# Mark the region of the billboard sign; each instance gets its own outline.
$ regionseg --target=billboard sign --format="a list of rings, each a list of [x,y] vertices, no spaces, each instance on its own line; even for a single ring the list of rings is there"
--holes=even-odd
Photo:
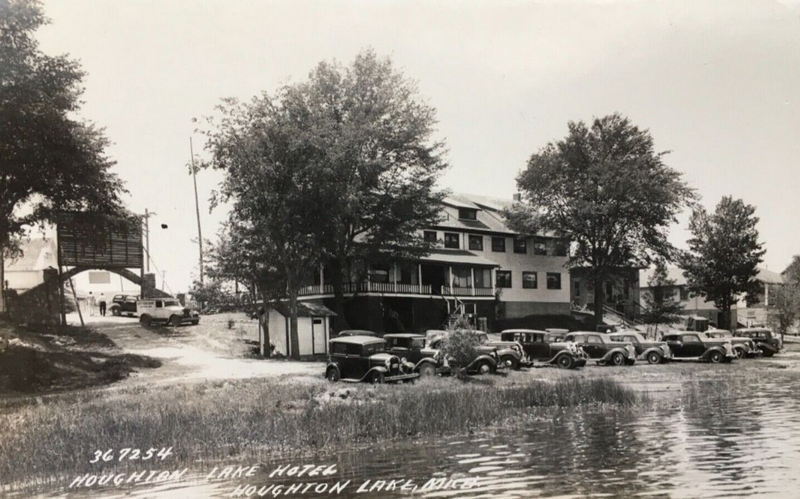
[[[69,213],[61,216],[57,228],[57,233],[61,265],[77,267],[102,268],[141,268],[143,264],[142,228],[137,219],[126,220],[118,219],[100,221],[96,218],[80,213]]]

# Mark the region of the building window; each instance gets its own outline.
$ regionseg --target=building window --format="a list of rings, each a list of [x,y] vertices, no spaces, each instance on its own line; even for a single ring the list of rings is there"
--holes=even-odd
[[[483,249],[483,236],[477,235],[469,235],[469,250],[482,251]]]
[[[492,251],[495,252],[505,252],[505,242],[506,242],[504,237],[492,237]]]
[[[561,273],[552,273],[548,272],[547,275],[547,289],[556,290],[561,289]]]
[[[445,248],[456,249],[460,249],[460,238],[458,233],[444,233],[444,244]]]
[[[574,279],[573,284],[574,293],[576,297],[580,297],[580,280],[575,280]]]
[[[475,283],[475,287],[483,289],[491,288],[491,270],[487,268],[474,268]]]
[[[527,243],[526,239],[522,237],[519,237],[514,239],[513,245],[513,249],[514,253],[523,254],[527,254]]]
[[[472,285],[472,273],[470,269],[465,267],[453,267],[453,286],[463,288],[470,288]]]
[[[401,264],[399,268],[399,283],[404,284],[418,284],[418,269],[416,265],[406,264]]]
[[[530,272],[526,271],[522,273],[522,280],[523,288],[528,289],[536,289],[538,285],[537,282],[537,272]]]
[[[368,273],[370,282],[374,282],[389,283],[389,272],[388,268],[382,267],[371,267]]]
[[[503,270],[497,270],[496,273],[496,288],[512,288],[512,275],[511,271]]]
[[[533,242],[533,251],[534,255],[547,255],[547,246],[546,241],[540,238],[536,238]]]
[[[681,301],[684,301],[689,299],[689,292],[688,287],[684,286],[679,287],[680,291],[679,297]]]
[[[435,243],[437,242],[437,232],[435,231],[424,231],[424,239],[426,242]]]
[[[567,256],[568,252],[569,244],[567,240],[557,240],[554,242],[553,253],[554,256]]]
[[[477,210],[469,208],[458,208],[458,215],[459,219],[470,220],[477,220]]]
[[[614,297],[613,288],[613,283],[610,281],[606,281],[604,282],[605,292],[605,297],[610,299]]]

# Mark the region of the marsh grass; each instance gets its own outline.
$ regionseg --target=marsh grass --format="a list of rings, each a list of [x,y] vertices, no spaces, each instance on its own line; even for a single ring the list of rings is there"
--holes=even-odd
[[[46,479],[64,482],[79,473],[119,470],[194,467],[221,460],[259,459],[357,446],[376,441],[460,433],[486,428],[489,424],[536,407],[575,407],[594,404],[635,405],[643,397],[609,379],[561,379],[553,382],[535,381],[496,387],[491,383],[463,383],[450,379],[424,380],[414,385],[368,387],[321,382],[302,385],[252,380],[244,382],[158,388],[85,394],[12,409],[0,416],[0,477],[7,490]],[[95,450],[160,447],[172,446],[175,454],[162,463],[135,462],[88,464]]]

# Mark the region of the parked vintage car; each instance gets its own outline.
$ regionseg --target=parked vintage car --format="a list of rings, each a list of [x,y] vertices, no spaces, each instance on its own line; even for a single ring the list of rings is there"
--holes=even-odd
[[[612,341],[608,334],[596,332],[578,332],[569,332],[564,339],[565,342],[573,342],[580,346],[592,360],[596,360],[597,365],[614,365],[618,366],[627,365],[633,365],[636,360],[636,353],[634,347],[629,343],[623,343]]]
[[[650,364],[659,364],[672,358],[672,353],[669,347],[665,342],[648,340],[639,333],[635,331],[616,332],[609,335],[611,340],[623,343],[629,343],[633,345],[638,359],[645,360]]]
[[[388,352],[400,358],[414,364],[414,370],[422,376],[432,376],[438,374],[444,374],[450,371],[446,361],[438,350],[431,348],[426,345],[426,337],[422,335],[405,333],[391,334],[386,334],[382,337],[386,342]]]
[[[732,343],[728,339],[712,338],[707,336],[703,333],[699,332],[678,331],[664,334],[662,340],[668,344],[673,356],[673,360],[701,360],[714,363],[729,362],[736,358]]]
[[[374,383],[409,381],[419,377],[419,373],[414,372],[414,365],[409,362],[404,362],[397,356],[387,352],[386,342],[381,338],[370,336],[361,336],[353,335],[333,338],[329,342],[329,357],[325,375],[328,380],[334,382],[340,380],[350,382],[368,381]]]
[[[779,352],[783,347],[782,340],[769,329],[764,327],[754,327],[750,328],[737,329],[736,334],[741,337],[746,337],[752,339],[763,353],[764,357],[770,357]]]
[[[187,324],[197,325],[200,320],[199,312],[190,308],[182,306],[178,300],[173,298],[156,298],[154,299],[142,299],[137,302],[137,308],[140,314],[140,323],[145,326],[149,326],[155,324],[168,324],[174,326],[179,326],[183,324]]]
[[[372,336],[377,337],[378,335],[377,333],[369,330],[355,329],[351,329],[347,330],[343,330],[338,332],[337,336]]]
[[[501,332],[499,337],[504,341],[512,341],[518,343],[522,349],[529,365],[535,366],[537,362],[556,365],[562,368],[573,368],[585,366],[588,356],[582,348],[571,342],[564,344],[560,342],[547,342],[548,336],[552,334],[545,331],[526,329],[509,329]]]
[[[138,296],[134,295],[118,294],[113,297],[109,309],[110,313],[115,316],[119,316],[123,314],[133,316],[137,315],[137,306]]]
[[[481,345],[476,349],[478,354],[475,358],[470,361],[465,370],[471,374],[487,374],[494,373],[505,368],[505,366],[500,360],[498,349],[487,345]],[[447,330],[427,330],[426,335],[430,348],[440,350],[442,343],[449,333]],[[451,359],[447,359],[448,364],[452,365]]]
[[[759,349],[754,341],[750,338],[737,335],[735,337],[731,331],[713,328],[714,329],[709,328],[704,334],[709,338],[726,339],[731,342],[737,358],[749,358],[761,356],[763,352]]]

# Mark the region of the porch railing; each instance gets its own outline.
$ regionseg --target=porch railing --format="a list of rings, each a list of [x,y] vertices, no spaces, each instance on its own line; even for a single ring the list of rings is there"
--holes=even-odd
[[[442,286],[442,294],[452,296],[477,296],[486,297],[494,295],[492,288],[488,288],[456,287]]]
[[[432,285],[426,285],[399,283],[373,282],[366,281],[362,282],[348,282],[343,284],[343,294],[368,293],[399,294],[407,294],[432,295]],[[327,284],[325,285],[311,285],[300,288],[299,292],[299,296],[323,295],[330,295],[334,293],[333,285]]]

